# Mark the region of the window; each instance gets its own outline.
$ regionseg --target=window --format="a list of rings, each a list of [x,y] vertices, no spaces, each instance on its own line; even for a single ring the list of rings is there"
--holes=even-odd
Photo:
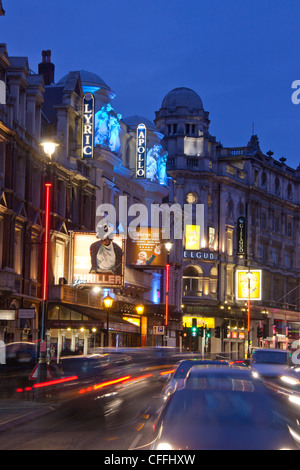
[[[218,279],[218,271],[216,267],[213,267],[210,272],[210,293],[215,294],[217,293]]]
[[[22,231],[21,229],[16,227],[15,231],[14,248],[14,269],[17,274],[21,274],[22,272],[22,242],[23,236]]]
[[[65,250],[64,243],[63,241],[58,240],[56,241],[55,250],[55,271],[54,269],[55,284],[59,284],[59,278],[65,277],[64,276],[64,254]]]
[[[267,176],[265,172],[265,170],[262,174],[261,184],[263,188],[265,188],[267,184]]]
[[[203,273],[200,267],[193,266],[189,266],[184,270],[183,277],[183,296],[202,296],[203,290]]]
[[[232,256],[233,254],[233,229],[227,229],[226,235],[227,245],[227,254],[228,256]]]
[[[293,195],[292,186],[290,182],[288,185],[287,192],[287,196],[288,200],[292,200],[293,199]]]
[[[280,231],[280,223],[279,218],[278,216],[274,218],[273,223],[273,230],[275,233],[279,233]]]
[[[261,228],[266,229],[267,223],[267,218],[265,213],[261,213],[260,224]]]
[[[275,182],[275,194],[279,196],[280,194],[280,182],[278,177],[276,177]]]

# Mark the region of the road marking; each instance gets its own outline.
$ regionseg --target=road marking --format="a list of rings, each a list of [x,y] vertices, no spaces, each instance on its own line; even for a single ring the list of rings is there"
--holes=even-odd
[[[143,434],[138,434],[134,440],[131,445],[130,445],[128,450],[133,450],[136,446],[140,440]]]

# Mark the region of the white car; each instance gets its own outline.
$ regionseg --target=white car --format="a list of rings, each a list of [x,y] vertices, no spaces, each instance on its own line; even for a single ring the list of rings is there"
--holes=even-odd
[[[258,377],[265,378],[272,378],[281,376],[284,372],[289,366],[289,352],[285,350],[273,349],[254,349],[252,353],[250,364],[253,375]]]

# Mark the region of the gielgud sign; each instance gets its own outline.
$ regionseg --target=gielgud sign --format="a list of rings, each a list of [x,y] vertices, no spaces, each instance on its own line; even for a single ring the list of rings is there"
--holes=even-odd
[[[100,284],[106,287],[121,287],[124,283],[124,271],[125,243],[124,239],[120,236],[116,235],[112,238],[112,230],[109,226],[107,231],[102,230],[104,233],[96,232],[73,232],[72,241],[72,276],[74,284],[80,283],[91,284]]]

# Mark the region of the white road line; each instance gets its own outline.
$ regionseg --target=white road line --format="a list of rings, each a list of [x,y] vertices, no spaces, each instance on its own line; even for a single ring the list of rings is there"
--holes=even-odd
[[[128,450],[133,450],[136,446],[141,438],[143,434],[141,433],[139,434],[138,434],[134,440],[131,445],[130,445]]]

